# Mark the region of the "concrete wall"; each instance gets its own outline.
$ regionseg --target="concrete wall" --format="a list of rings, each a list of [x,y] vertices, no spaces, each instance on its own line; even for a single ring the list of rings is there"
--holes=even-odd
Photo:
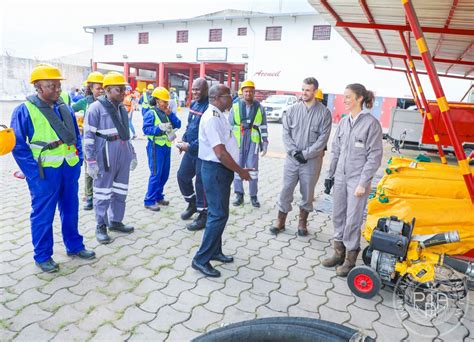
[[[33,68],[38,64],[44,62],[52,64],[59,68],[66,79],[62,83],[63,89],[69,91],[73,87],[80,87],[90,71],[89,67],[44,61],[6,56],[0,56],[0,100],[13,100],[18,99],[22,100],[27,95],[34,93],[34,88],[29,82],[30,75]]]

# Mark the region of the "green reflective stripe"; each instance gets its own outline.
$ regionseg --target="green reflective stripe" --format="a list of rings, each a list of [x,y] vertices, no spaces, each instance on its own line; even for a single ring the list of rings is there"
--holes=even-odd
[[[239,102],[233,104],[233,108],[234,120],[235,125],[233,127],[233,133],[236,138],[239,149],[241,144],[241,132],[240,123],[241,125],[240,107]],[[251,134],[251,141],[257,144],[261,142],[262,138],[260,135],[258,130],[252,127]],[[257,110],[253,124],[255,126],[260,126],[263,120],[263,116],[262,115],[260,105]]]
[[[144,93],[143,96],[142,108],[150,108],[149,101],[148,97],[146,93]]]
[[[171,147],[171,143],[168,139],[167,135],[165,133],[164,135],[156,136],[155,137],[150,135],[147,136],[149,140],[154,141],[156,145],[162,146],[167,145],[165,146]],[[154,120],[154,125],[157,126],[162,123],[155,109],[153,108],[151,109],[154,114],[155,119]]]
[[[41,153],[42,167],[52,167],[56,168],[60,167],[65,159],[70,166],[76,165],[79,161],[76,147],[72,145],[70,146],[63,144],[54,149],[41,151],[43,147],[52,142],[60,140],[59,138],[45,117],[35,105],[26,100],[25,104],[27,108],[33,125],[34,131],[33,135],[29,143],[34,159],[37,161]]]

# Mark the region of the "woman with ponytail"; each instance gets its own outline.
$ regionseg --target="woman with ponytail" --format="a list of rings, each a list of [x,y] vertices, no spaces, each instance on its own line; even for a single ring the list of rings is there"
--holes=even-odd
[[[333,204],[334,248],[334,255],[322,261],[324,267],[336,267],[336,274],[345,277],[355,265],[357,257],[360,251],[360,239],[364,213],[371,185],[371,181],[381,164],[383,153],[381,123],[368,111],[373,107],[374,96],[373,92],[367,90],[363,85],[356,83],[347,85],[344,94],[344,105],[349,114],[340,121],[333,139],[331,153],[332,157],[328,177],[325,182],[326,192],[327,194],[334,183]]]

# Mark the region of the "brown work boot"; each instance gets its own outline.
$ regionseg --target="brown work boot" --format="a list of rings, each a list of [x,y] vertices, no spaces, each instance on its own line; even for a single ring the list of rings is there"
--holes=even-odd
[[[341,265],[344,261],[346,254],[346,250],[344,245],[342,241],[334,241],[333,243],[334,253],[332,256],[327,258],[322,261],[322,265],[325,267],[333,267]]]
[[[278,214],[277,221],[276,225],[270,228],[270,232],[276,235],[279,233],[283,232],[285,229],[285,225],[286,219],[288,214],[281,211],[279,211]]]
[[[343,264],[342,265],[337,267],[336,270],[336,275],[340,276],[341,277],[347,277],[348,273],[354,268],[356,263],[357,257],[360,251],[360,249],[358,249],[354,251],[348,251],[345,259]]]
[[[301,236],[307,236],[308,234],[307,225],[307,221],[309,214],[309,212],[301,208],[300,209],[299,217],[298,230],[298,235]]]

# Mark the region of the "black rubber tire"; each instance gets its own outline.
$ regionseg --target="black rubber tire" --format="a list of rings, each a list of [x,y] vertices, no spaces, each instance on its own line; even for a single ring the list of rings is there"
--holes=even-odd
[[[371,250],[369,254],[369,246],[366,246],[363,251],[362,254],[362,259],[363,261],[366,266],[370,266],[371,264]]]
[[[326,340],[337,341],[348,341],[355,336],[359,332],[348,327],[335,323],[327,321],[300,317],[272,317],[240,322],[229,325],[212,331],[193,340],[201,342],[220,341],[227,342],[234,341],[238,342],[247,341],[274,341],[278,342],[295,341],[322,341]],[[369,336],[363,341],[374,341]]]
[[[371,299],[380,291],[381,287],[381,280],[379,275],[373,268],[363,265],[365,266],[358,266],[352,269],[349,273],[347,277],[347,283],[352,293],[359,297],[367,299]],[[367,288],[362,290],[363,285],[367,286]]]

